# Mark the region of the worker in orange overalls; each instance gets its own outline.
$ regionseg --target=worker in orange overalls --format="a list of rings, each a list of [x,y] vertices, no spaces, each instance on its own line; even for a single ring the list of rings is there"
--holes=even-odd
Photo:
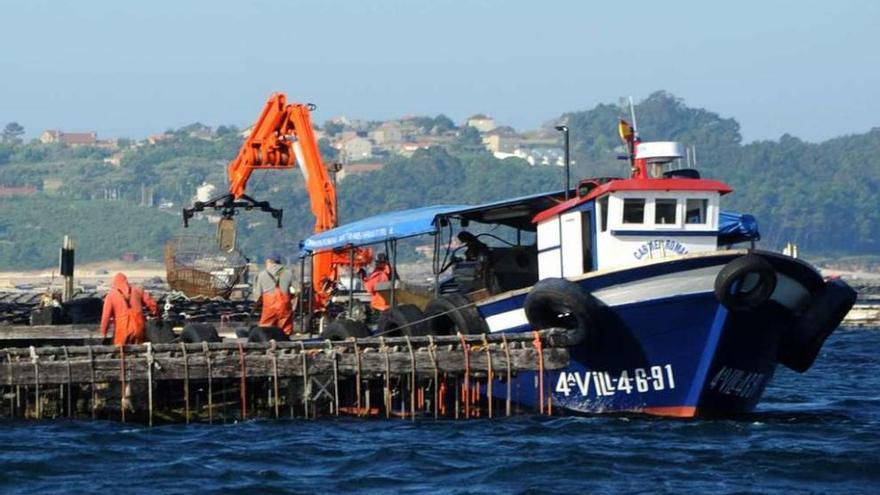
[[[100,328],[102,338],[106,338],[110,324],[113,323],[115,329],[113,343],[118,346],[132,344],[140,344],[144,342],[146,337],[144,307],[145,305],[152,314],[158,316],[158,308],[156,303],[149,294],[142,288],[130,285],[126,276],[122,273],[117,273],[114,278],[111,289],[105,297]]]
[[[390,281],[392,276],[392,270],[385,253],[378,253],[375,262],[374,270],[367,276],[362,271],[362,276],[364,283],[364,287],[371,296],[371,307],[378,311],[383,311],[389,308],[389,304],[381,293],[377,289],[377,285],[381,283]]]
[[[272,326],[280,328],[285,334],[290,335],[293,329],[293,317],[291,301],[291,287],[293,283],[293,274],[281,262],[281,255],[276,252],[270,252],[266,257],[264,270],[259,273],[255,281],[252,296],[256,306],[262,301],[261,311],[260,326]]]

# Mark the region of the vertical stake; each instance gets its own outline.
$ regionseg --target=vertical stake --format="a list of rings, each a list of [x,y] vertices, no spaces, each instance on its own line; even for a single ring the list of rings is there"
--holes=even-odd
[[[63,349],[66,363],[67,371],[67,413],[68,417],[73,417],[71,392],[72,388],[72,372],[70,358],[67,346],[64,346]]]
[[[269,351],[271,356],[273,371],[274,408],[275,419],[278,419],[280,415],[280,410],[278,375],[278,370],[276,350],[276,341],[272,339],[269,344]]]
[[[185,423],[189,425],[190,419],[190,386],[188,362],[188,356],[186,348],[186,343],[182,342],[180,344],[182,353],[184,368],[184,395],[185,417]]]
[[[153,372],[152,374],[153,366],[153,362],[152,345],[149,341],[145,343],[146,349],[147,376],[148,394],[148,423],[151,428],[153,425]]]
[[[203,341],[202,343],[203,351],[205,355],[208,392],[208,408],[209,424],[213,424],[213,401],[212,378],[212,370],[210,354],[208,343]]]

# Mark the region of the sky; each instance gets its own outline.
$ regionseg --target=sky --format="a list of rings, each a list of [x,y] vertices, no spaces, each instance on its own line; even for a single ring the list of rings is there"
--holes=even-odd
[[[191,123],[251,125],[271,92],[286,91],[289,100],[316,103],[315,122],[341,115],[378,121],[410,114],[445,114],[460,122],[473,113],[486,113],[519,130],[531,129],[568,111],[584,110],[631,95],[638,101],[656,90],[668,90],[691,106],[702,107],[739,121],[745,141],[777,139],[785,132],[812,142],[880,127],[880,52],[876,29],[880,24],[880,0],[834,0],[640,1],[399,0],[238,1],[0,0],[0,124],[18,121],[32,138],[48,127],[68,131],[97,131],[100,137],[142,137]]]

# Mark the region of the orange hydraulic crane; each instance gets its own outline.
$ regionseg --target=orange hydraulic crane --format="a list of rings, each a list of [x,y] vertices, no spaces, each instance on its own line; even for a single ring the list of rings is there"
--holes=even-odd
[[[248,180],[255,169],[273,169],[277,170],[294,168],[298,162],[305,179],[312,212],[316,219],[314,229],[315,234],[337,227],[337,199],[335,186],[322,160],[309,113],[315,108],[313,104],[288,103],[284,93],[272,93],[253,127],[250,136],[243,142],[237,157],[230,162],[227,169],[230,192],[205,202],[196,202],[193,207],[183,209],[184,226],[188,226],[188,221],[195,213],[209,209],[221,211],[222,217],[220,228],[221,244],[225,244],[230,251],[234,245],[234,236],[231,241],[224,242],[223,230],[234,233],[233,218],[238,208],[257,209],[270,213],[277,221],[277,226],[281,229],[283,211],[272,207],[268,202],[255,200],[245,193]],[[372,250],[362,248],[315,253],[312,260],[312,283],[316,308],[323,309],[329,300],[329,293],[339,279],[339,266],[351,265],[352,272],[372,262]]]

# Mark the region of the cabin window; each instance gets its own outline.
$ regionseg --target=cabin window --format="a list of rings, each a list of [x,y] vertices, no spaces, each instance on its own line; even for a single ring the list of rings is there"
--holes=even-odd
[[[642,198],[624,198],[623,219],[623,224],[640,224],[644,223],[645,204],[646,200]]]
[[[686,206],[686,224],[705,224],[707,220],[707,212],[708,199],[687,199]]]
[[[656,199],[655,204],[655,224],[660,225],[665,225],[676,224],[677,200],[675,199]]]
[[[600,231],[605,232],[608,227],[607,223],[608,217],[608,198],[607,196],[599,200],[600,220]]]

